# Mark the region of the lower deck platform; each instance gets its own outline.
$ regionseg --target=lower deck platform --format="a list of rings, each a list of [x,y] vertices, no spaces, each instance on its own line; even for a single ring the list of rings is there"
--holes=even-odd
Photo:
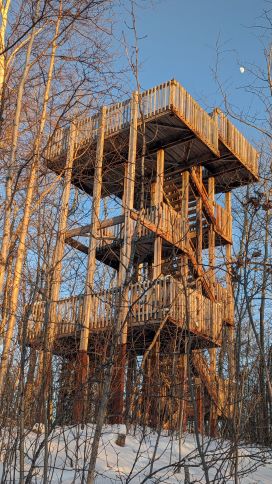
[[[187,330],[178,323],[168,318],[165,322],[162,330],[160,330],[160,323],[155,320],[143,325],[137,325],[129,326],[128,331],[128,342],[127,340],[128,350],[133,347],[133,352],[140,356],[146,351],[152,342],[158,331],[164,343],[161,345],[167,347],[168,342],[175,338],[180,341],[179,350],[181,354],[185,353],[185,341],[190,341],[190,345],[193,350],[219,347],[221,344],[221,339],[216,342],[213,338],[196,330]],[[72,357],[76,355],[79,350],[81,330],[79,326],[74,332],[68,331],[59,331],[54,340],[53,350],[53,354],[60,356],[67,356]],[[91,356],[101,351],[106,352],[112,343],[113,333],[109,330],[97,330],[90,331],[88,352]],[[27,344],[37,350],[42,350],[44,345],[44,332],[40,331],[35,337],[28,332]]]
[[[154,281],[146,281],[130,285],[128,291],[128,305],[126,309],[126,320],[130,337],[135,345],[139,347],[139,353],[143,351],[148,341],[151,340],[161,324],[163,330],[183,332],[193,336],[193,340],[197,342],[195,347],[211,347],[220,345],[222,337],[222,327],[227,318],[226,311],[227,306],[223,300],[219,302],[210,300],[197,290],[184,290],[183,284],[170,276],[166,276]],[[82,329],[82,316],[84,296],[75,296],[59,301],[56,306],[55,325],[54,331],[55,343],[54,351],[59,353],[61,348],[69,342],[69,352],[72,345],[76,352]],[[92,345],[92,334],[96,340],[98,334],[109,335],[113,334],[116,330],[121,299],[121,292],[119,287],[86,296],[91,298],[91,315],[89,328],[90,334],[90,345]],[[28,326],[27,339],[29,346],[41,346],[44,338],[46,301],[36,301]],[[221,288],[221,300],[223,293]]]

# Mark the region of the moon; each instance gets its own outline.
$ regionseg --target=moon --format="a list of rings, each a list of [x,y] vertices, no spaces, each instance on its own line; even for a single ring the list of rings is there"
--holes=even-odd
[[[245,69],[242,65],[240,68],[240,72],[242,75],[245,71]]]

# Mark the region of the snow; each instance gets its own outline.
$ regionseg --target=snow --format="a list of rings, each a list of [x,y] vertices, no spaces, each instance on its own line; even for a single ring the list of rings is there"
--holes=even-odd
[[[197,447],[195,436],[187,433],[180,441],[176,436],[170,436],[165,432],[159,436],[149,429],[137,429],[136,433],[132,430],[127,436],[125,447],[118,447],[115,442],[117,435],[122,429],[115,426],[105,426],[101,437],[96,468],[97,475],[96,484],[119,483],[127,483],[138,484],[144,482],[155,483],[184,483],[184,463],[190,474],[190,482],[205,482],[203,468]],[[81,483],[83,471],[86,478],[94,429],[94,425],[89,425],[82,429],[77,427],[56,428],[49,438],[49,467],[48,482],[57,483]],[[238,450],[240,478],[239,482],[247,484],[272,484],[272,455],[269,451],[255,447],[243,446]],[[231,452],[232,446],[230,442],[217,439],[204,439],[200,436],[201,451],[205,453],[205,459],[211,482],[219,482],[230,483],[234,482],[231,476]],[[25,477],[30,467],[32,457],[44,438],[43,428],[38,426],[27,435],[25,441]],[[0,473],[4,474],[1,482],[18,482],[18,454],[10,465],[8,471],[4,461],[5,452],[2,450]],[[42,483],[44,454],[43,450],[36,461],[36,465],[31,483]],[[181,462],[181,468],[177,469],[177,462]],[[7,441],[7,435],[0,437]]]

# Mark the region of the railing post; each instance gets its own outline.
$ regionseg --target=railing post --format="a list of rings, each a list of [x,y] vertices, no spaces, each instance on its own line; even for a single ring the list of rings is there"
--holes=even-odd
[[[169,107],[170,109],[174,109],[175,107],[175,100],[176,84],[177,84],[175,80],[171,80],[170,83],[170,87],[169,85],[170,90],[169,95]]]

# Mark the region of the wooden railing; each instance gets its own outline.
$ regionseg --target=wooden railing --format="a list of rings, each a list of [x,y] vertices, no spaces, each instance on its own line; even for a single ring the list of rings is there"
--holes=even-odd
[[[163,202],[162,204],[146,208],[143,212],[138,214],[139,219],[143,218],[153,224],[154,231],[140,223],[138,224],[137,237],[151,236],[156,230],[164,232],[172,243],[180,245],[186,242],[186,236],[195,230],[195,220],[192,219],[187,222],[183,220],[181,215],[169,205]],[[231,216],[226,209],[216,203],[213,203],[214,211],[214,216],[217,232],[219,233],[228,240],[231,240],[232,236],[232,231]],[[118,223],[99,230],[97,241],[97,248],[102,248],[115,242],[119,243],[123,238],[123,233],[124,223]],[[134,220],[134,228],[136,227],[136,223]],[[212,206],[212,202],[209,202]]]
[[[143,216],[153,224],[154,224],[157,229],[167,234],[172,241],[173,244],[180,243],[185,240],[185,236],[186,232],[185,222],[182,218],[180,214],[174,210],[171,206],[165,203],[161,203],[161,204],[148,208],[143,212]],[[139,234],[142,235],[142,232]]]
[[[138,118],[146,120],[163,112],[173,109],[188,126],[216,153],[218,152],[218,130],[216,122],[208,114],[190,95],[177,81],[172,80],[142,92],[139,96],[139,101]],[[106,110],[105,129],[105,136],[109,136],[129,126],[131,114],[131,108],[130,100],[129,100],[109,106]],[[77,129],[75,149],[87,145],[96,138],[98,129],[99,115],[95,114],[94,116],[76,120]],[[49,159],[57,158],[66,152],[69,128],[57,128],[53,134],[49,142],[45,155]]]
[[[201,197],[203,203],[203,207],[207,217],[213,225],[215,231],[221,235],[226,239],[230,241],[232,240],[232,218],[231,214],[223,207],[215,202],[211,200],[205,186],[199,178],[193,169],[190,174],[191,180],[198,192]]]
[[[154,281],[148,281],[131,285],[129,289],[128,322],[129,326],[137,325],[143,325],[161,321],[167,316],[177,324],[195,333],[206,337],[217,343],[221,343],[222,323],[222,307],[220,303],[211,301],[196,290],[188,291],[188,298],[184,292],[183,285],[171,276],[166,276]],[[90,321],[90,330],[99,330],[113,327],[116,323],[120,297],[120,288],[112,288],[92,295],[92,311]],[[74,335],[80,332],[81,328],[83,301],[83,296],[76,296],[58,301],[56,308],[56,328],[55,335],[59,337],[67,335]],[[43,336],[45,301],[37,301],[34,306],[28,329],[28,341],[31,342]]]
[[[215,120],[217,119],[219,135],[223,142],[230,150],[244,165],[248,169],[253,173],[255,177],[258,177],[258,152],[224,114],[222,111],[217,108],[213,113],[213,117]]]
[[[184,237],[184,222],[181,217],[176,211],[163,202],[161,205],[153,206],[146,208],[142,213],[138,212],[139,221],[143,218],[153,224],[154,232],[160,230],[166,233],[173,241],[173,243],[179,243]],[[118,223],[105,228],[101,228],[98,233],[97,244],[97,248],[102,248],[115,242],[120,242],[123,238],[124,223]],[[152,236],[152,232],[149,228],[138,222],[137,233],[137,237]],[[136,220],[133,221],[134,226],[134,230],[136,230]],[[136,211],[134,211],[135,215]]]
[[[232,218],[231,213],[230,213],[223,207],[215,202],[214,203],[214,214],[216,221],[215,229],[216,227],[218,232],[219,233],[226,239],[230,241],[232,240]]]
[[[233,294],[229,292],[227,288],[224,287],[217,283],[215,287],[216,299],[216,300],[221,302],[222,304],[222,308],[223,312],[222,317],[223,317],[223,321],[228,323],[230,324],[234,324],[234,301]]]
[[[108,245],[115,244],[113,243],[118,243],[123,239],[123,235],[124,223],[118,223],[105,228],[100,228],[98,232],[97,244],[97,248],[99,249],[103,248]]]
[[[227,417],[230,416],[232,410],[231,401],[231,388],[232,386],[229,380],[219,377],[219,375],[211,373],[210,367],[207,361],[202,352],[198,351],[193,351],[192,356],[192,360],[195,367],[200,377],[202,382],[205,386],[211,398],[214,402],[218,411]]]
[[[173,80],[171,86],[171,101],[174,109],[186,123],[200,138],[204,140],[209,147],[215,152],[218,152],[218,128],[215,122],[210,122],[211,117],[209,115],[192,97],[177,81]]]

